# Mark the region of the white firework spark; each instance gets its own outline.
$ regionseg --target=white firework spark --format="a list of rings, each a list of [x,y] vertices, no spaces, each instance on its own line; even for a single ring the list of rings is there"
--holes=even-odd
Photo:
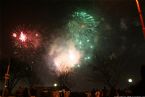
[[[78,63],[79,65],[80,61],[80,60],[82,56],[81,52],[76,49],[74,45],[71,41],[69,41],[64,44],[66,45],[60,45],[59,43],[55,43],[54,46],[53,44],[49,53],[50,54],[48,55],[53,57],[53,63],[55,64],[53,64],[55,68],[55,72],[56,71],[58,75],[70,72],[74,69],[73,68],[77,66]]]

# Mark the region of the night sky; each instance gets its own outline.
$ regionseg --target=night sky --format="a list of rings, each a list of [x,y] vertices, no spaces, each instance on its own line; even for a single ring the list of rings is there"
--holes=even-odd
[[[21,1],[19,0],[15,0],[11,1],[5,0],[6,1],[1,3],[0,20],[0,61],[1,59],[0,67],[3,72],[4,70],[4,65],[8,65],[9,56],[15,60],[14,63],[23,64],[29,64],[29,66],[37,78],[36,83],[43,85],[49,86],[53,84],[56,79],[54,72],[51,71],[47,65],[45,58],[47,45],[52,43],[51,42],[53,38],[53,41],[56,37],[63,36],[63,30],[69,19],[71,14],[76,10],[81,9],[85,10],[91,13],[96,16],[98,16],[101,22],[99,25],[98,41],[95,51],[93,60],[89,63],[87,63],[76,70],[72,71],[72,81],[74,85],[71,89],[78,90],[84,90],[91,89],[94,87],[103,87],[103,84],[96,80],[101,79],[98,75],[93,82],[90,78],[94,73],[95,70],[91,67],[98,65],[100,66],[106,61],[108,57],[114,56],[117,58],[112,62],[116,63],[116,68],[118,64],[121,64],[120,72],[124,75],[120,82],[119,86],[127,87],[127,79],[132,78],[135,82],[139,81],[140,77],[139,72],[140,66],[145,63],[144,59],[145,57],[145,43],[137,9],[136,5],[135,0],[37,0],[39,1],[33,0],[25,0]],[[13,41],[11,37],[11,33],[19,26],[23,26],[23,25],[34,29],[37,28],[42,36],[42,43],[40,48],[33,55],[31,51],[23,50],[27,52],[20,51],[13,46]],[[141,7],[143,16],[145,22],[145,0],[139,0]],[[17,51],[21,56],[15,56],[14,51]],[[29,59],[29,54],[32,55]],[[7,61],[3,63],[2,60]],[[23,56],[24,60],[21,60]],[[17,64],[16,66],[13,67],[17,68]]]

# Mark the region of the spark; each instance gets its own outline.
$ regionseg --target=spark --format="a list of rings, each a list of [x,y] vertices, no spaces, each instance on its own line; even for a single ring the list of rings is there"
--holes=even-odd
[[[132,83],[133,81],[130,77],[128,80],[129,83]]]
[[[27,36],[22,32],[21,31],[19,38],[22,42],[25,42],[27,38]]]
[[[12,32],[13,40],[13,41],[15,45],[14,46],[18,48],[38,48],[40,45],[41,40],[41,36],[38,31],[31,29],[23,28],[23,27],[20,29],[21,28],[17,29],[16,28],[16,32],[15,30],[13,34]]]
[[[91,44],[90,48],[92,49],[93,47]]]
[[[79,64],[76,66],[80,68],[80,65]]]
[[[16,35],[18,34],[14,33],[11,35],[16,38],[18,36]]]
[[[35,35],[37,38],[39,36],[37,32]]]
[[[75,59],[75,55],[73,51],[69,51],[69,59],[72,61],[76,60]]]
[[[82,11],[78,10],[79,11],[75,11],[72,15],[72,17],[69,21],[67,26],[69,34],[70,34],[72,40],[75,44],[75,47],[79,50],[83,51],[84,53],[84,58],[82,59],[86,59],[85,56],[86,58],[89,54],[92,57],[91,55],[93,55],[93,50],[94,52],[97,42],[96,44],[97,40],[96,42],[97,36],[97,31],[98,33],[97,28],[98,26],[101,21],[101,20],[98,19],[98,22],[97,19],[97,18],[93,16],[87,12],[86,11]],[[87,59],[89,59],[88,57]]]

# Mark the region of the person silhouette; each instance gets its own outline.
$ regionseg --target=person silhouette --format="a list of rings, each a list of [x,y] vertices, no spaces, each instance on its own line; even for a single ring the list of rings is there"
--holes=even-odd
[[[142,65],[141,68],[141,72],[140,70],[141,74],[141,78],[140,82],[135,85],[132,89],[132,92],[133,96],[145,96],[145,65]]]

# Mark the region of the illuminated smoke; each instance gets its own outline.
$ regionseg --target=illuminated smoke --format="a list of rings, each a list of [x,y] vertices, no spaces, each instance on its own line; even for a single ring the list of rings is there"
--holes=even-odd
[[[49,53],[49,55],[53,57],[53,64],[55,68],[55,70],[58,75],[66,73],[71,72],[74,68],[75,67],[80,63],[80,59],[82,55],[81,52],[76,49],[74,45],[71,41],[67,42],[66,41],[65,45],[61,45],[58,43],[57,43],[53,45],[52,45],[51,49]]]

